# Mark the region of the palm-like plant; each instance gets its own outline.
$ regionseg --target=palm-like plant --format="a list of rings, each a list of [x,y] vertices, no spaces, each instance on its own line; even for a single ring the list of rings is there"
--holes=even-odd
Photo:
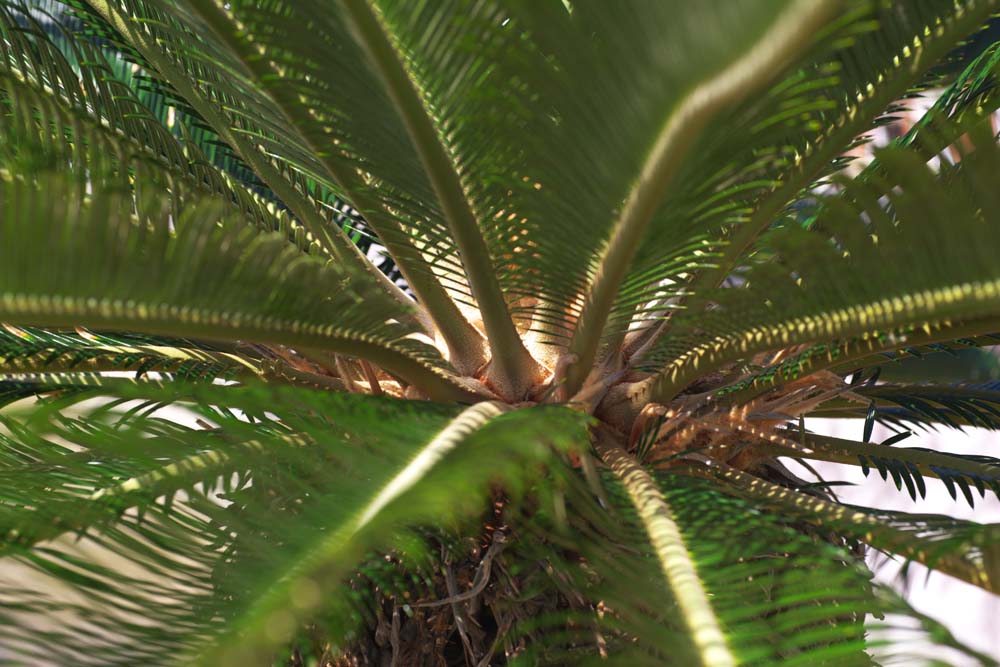
[[[938,644],[969,651],[870,579],[858,556],[868,544],[996,592],[1000,582],[997,526],[839,505],[827,485],[801,481],[778,457],[873,467],[918,497],[928,476],[942,479],[954,496],[1000,491],[1000,461],[897,446],[909,424],[998,425],[1000,392],[995,386],[877,381],[898,361],[994,344],[1000,327],[999,151],[989,123],[999,51],[991,47],[956,75],[934,68],[989,18],[997,3],[986,0],[885,2],[730,0],[679,3],[590,0],[232,0],[66,0],[65,4],[0,6],[0,176],[0,398],[0,536],[0,660],[18,664],[305,664],[311,646],[322,664],[803,664],[871,664],[864,615],[907,614]],[[906,98],[935,83],[949,86],[925,117],[851,181],[838,175],[844,154]],[[833,440],[805,429],[807,416],[865,417],[863,442]],[[405,279],[396,285],[357,248],[357,228],[378,238]],[[876,420],[900,427],[900,437],[869,442]],[[961,161],[930,161],[951,146]]]

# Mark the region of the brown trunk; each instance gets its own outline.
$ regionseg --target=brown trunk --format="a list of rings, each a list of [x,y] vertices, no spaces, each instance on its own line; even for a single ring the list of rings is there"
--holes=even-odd
[[[487,521],[483,534],[488,536],[464,551],[440,549],[440,556],[432,567],[421,571],[431,579],[432,587],[396,585],[390,595],[365,576],[355,579],[354,588],[371,601],[368,623],[345,649],[335,653],[322,641],[315,641],[310,651],[300,648],[310,659],[292,657],[288,667],[304,667],[315,664],[319,667],[489,667],[506,665],[530,644],[535,645],[545,631],[525,625],[538,616],[570,608],[590,608],[579,595],[568,594],[558,586],[537,586],[540,580],[566,579],[544,563],[519,553],[517,538]],[[595,645],[587,653],[598,654],[601,648]]]
[[[500,561],[506,537],[499,531],[492,531],[491,538],[460,556],[443,548],[432,575],[433,589],[385,592],[368,579],[360,578],[354,584],[372,599],[370,620],[352,643],[341,652],[334,654],[319,642],[309,653],[318,661],[318,667],[481,667],[507,664],[508,652],[517,648],[497,639],[501,629],[509,629],[513,621],[510,611],[500,612],[513,606],[509,602],[516,593],[511,587],[514,583]],[[303,658],[298,665],[294,654],[289,667],[312,664]],[[505,617],[498,623],[498,615]]]

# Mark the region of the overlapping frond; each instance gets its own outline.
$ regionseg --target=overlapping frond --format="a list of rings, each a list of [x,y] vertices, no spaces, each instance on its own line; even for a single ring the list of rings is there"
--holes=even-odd
[[[321,162],[307,168],[308,173],[335,181],[378,230],[381,217],[389,218],[380,233],[407,273],[432,270],[461,282],[492,264],[507,301],[527,319],[538,306],[540,326],[567,326],[578,311],[577,299],[587,290],[593,256],[604,246],[616,215],[617,202],[640,175],[640,145],[654,140],[680,93],[746,51],[772,23],[778,9],[753,6],[685,7],[688,17],[678,21],[675,8],[638,12],[626,21],[619,11],[611,21],[599,3],[580,3],[569,10],[557,3],[395,5],[391,3],[360,4],[353,7],[374,20],[373,36],[386,40],[389,70],[370,59],[372,40],[363,36],[351,6],[329,11],[299,3],[266,5],[201,3],[157,9],[138,3],[128,5],[128,15],[154,15],[201,45],[204,53],[182,54],[169,30],[161,38],[180,67],[216,68],[213,53],[236,75],[221,88],[244,105],[261,86],[280,106],[274,118],[284,117],[293,146],[312,148]],[[489,322],[507,318],[492,291],[483,287],[483,321],[498,339],[495,360],[513,353],[516,344],[504,344],[499,333],[510,328]],[[621,59],[579,56],[593,50],[595,34],[608,48],[625,49],[658,69],[641,73],[614,65]],[[681,24],[720,25],[707,50],[704,30],[699,37],[699,58],[681,57],[685,50],[666,46],[684,38]],[[252,136],[298,169],[298,157],[262,130]],[[485,242],[485,251],[470,254],[475,243],[460,242],[466,266],[463,272],[454,242],[462,228]],[[451,179],[446,197],[434,175],[455,170],[462,192]],[[398,66],[406,66],[397,83],[378,87]],[[465,224],[456,229],[454,209],[448,201],[458,201]],[[429,125],[415,135],[413,122],[429,117]],[[536,302],[538,284],[553,292]],[[478,94],[503,84],[504,95]],[[300,38],[302,24],[311,26],[307,43]],[[421,250],[424,261],[416,261],[408,244]],[[396,91],[409,101],[401,106]],[[467,38],[472,25],[478,38]]]
[[[955,339],[919,346],[909,346],[893,351],[886,351],[852,360],[843,365],[838,365],[837,372],[851,375],[852,383],[873,378],[899,383],[914,382],[946,383],[967,382],[977,383],[1000,378],[1000,361],[994,353],[993,348],[1000,343],[1000,336],[992,334]]]
[[[744,402],[769,391],[826,369],[850,379],[850,385],[873,385],[881,378],[892,381],[929,382],[958,382],[990,379],[995,376],[1000,365],[993,353],[982,347],[994,345],[997,341],[993,334],[975,335],[981,332],[993,330],[1000,322],[990,316],[956,323],[927,323],[919,327],[905,327],[890,333],[876,333],[831,343],[817,343],[761,368],[749,364],[742,379],[712,391],[714,396],[730,404]],[[973,334],[955,339],[965,333]]]
[[[260,371],[261,364],[250,358],[217,349],[208,344],[185,340],[160,339],[139,335],[95,333],[83,330],[68,332],[4,325],[0,332],[0,377],[8,380],[40,373],[86,373],[131,371],[138,377],[151,372],[169,373],[181,380],[232,379],[247,374],[254,375]]]
[[[408,313],[362,276],[354,276],[299,252],[279,234],[265,234],[223,215],[223,206],[210,200],[186,206],[175,219],[156,196],[140,201],[141,219],[132,218],[132,192],[116,192],[110,182],[91,198],[85,196],[82,186],[66,177],[40,172],[28,183],[16,179],[2,183],[2,241],[0,253],[3,275],[0,317],[10,322],[48,326],[85,326],[96,329],[117,328],[171,336],[232,340],[238,339],[327,349],[355,356],[376,358],[386,369],[440,397],[457,398],[471,394],[447,379],[447,365],[432,346],[407,337],[414,331],[402,323]]]
[[[539,320],[558,328],[571,326],[594,270],[594,258],[608,240],[622,200],[640,174],[645,155],[683,94],[745,53],[771,25],[783,7],[752,3],[716,3],[668,7],[611,6],[598,2],[578,2],[568,7],[561,2],[411,3],[381,2],[376,4],[395,33],[457,168],[509,299],[532,299],[515,305],[527,321],[540,298],[546,308]],[[644,62],[642,69],[625,66],[625,62]]]
[[[728,110],[705,136],[684,166],[676,189],[653,224],[621,296],[613,329],[619,332],[632,321],[651,320],[647,336],[662,337],[655,324],[684,302],[694,308],[704,304],[705,291],[718,286],[754,249],[754,240],[812,189],[845,164],[844,152],[873,128],[890,120],[896,101],[918,93],[939,76],[927,73],[948,51],[984,22],[991,10],[989,3],[910,2],[903,4],[872,3],[854,8],[840,22],[831,22],[817,38],[818,45],[801,66],[764,94]],[[947,128],[945,135],[956,139],[962,132],[955,132],[957,121],[988,113],[996,105],[991,92],[994,63],[985,55],[962,73],[921,124],[907,135],[907,144],[920,132]],[[686,247],[687,241],[700,239],[699,247]],[[640,348],[640,341],[631,345],[632,354]]]
[[[105,405],[63,415],[57,402],[4,423],[2,516],[3,550],[21,563],[14,571],[21,582],[4,586],[0,630],[5,648],[28,660],[38,650],[36,641],[44,636],[48,660],[77,655],[79,664],[249,664],[289,638],[302,618],[325,625],[331,640],[344,641],[360,614],[345,584],[373,546],[401,548],[406,559],[415,559],[422,547],[403,530],[429,520],[445,531],[453,521],[475,516],[488,505],[489,484],[502,481],[512,503],[556,453],[573,445],[584,430],[581,415],[555,407],[504,414],[485,403],[466,409],[321,392],[203,387],[184,397],[183,407],[201,419],[196,426],[185,426],[130,407],[137,400],[151,399],[153,409],[173,402],[171,392],[133,393],[119,410]],[[38,590],[51,576],[73,584],[73,594]],[[51,612],[60,614],[59,625],[35,624]]]
[[[881,384],[856,388],[855,394],[871,400],[871,419],[898,429],[913,426],[934,427],[941,426],[958,429],[965,427],[977,427],[995,430],[1000,428],[1000,386],[994,382],[983,384],[934,385],[930,384]],[[849,417],[866,418],[869,409],[856,403],[849,405],[835,402],[822,406],[815,416]]]
[[[913,615],[904,603],[872,581],[845,544],[757,501],[728,494],[707,482],[679,474],[657,472],[657,487],[671,511],[714,614],[719,618],[726,644],[740,665],[875,665],[866,648],[865,634],[877,629],[877,623],[864,627],[863,613]],[[525,588],[529,603],[553,590],[566,596],[566,610],[521,620],[512,627],[512,641],[523,647],[517,665],[627,665],[698,664],[699,657],[675,599],[671,595],[642,522],[623,485],[608,472],[603,478],[609,505],[603,505],[581,481],[567,487],[564,493],[569,526],[561,529],[555,511],[540,512],[523,531],[525,538],[511,542],[504,554]],[[898,664],[931,664],[939,656],[901,650]],[[937,642],[936,630],[929,627],[922,632],[931,646]],[[524,561],[543,563],[537,572],[524,566]]]
[[[622,448],[602,442],[599,438],[596,448],[602,459],[613,471],[621,483],[642,524],[659,562],[661,572],[677,605],[678,611],[691,642],[696,664],[708,667],[721,667],[736,665],[736,659],[723,633],[719,620],[703,584],[702,578],[691,557],[673,511],[656,486],[650,473]]]
[[[782,455],[853,464],[861,467],[866,476],[875,468],[884,481],[890,477],[898,490],[902,491],[904,486],[911,499],[925,498],[927,489],[924,477],[936,477],[942,481],[952,498],[957,500],[959,490],[970,506],[974,506],[973,486],[983,498],[988,490],[1000,497],[1000,460],[989,456],[956,454],[914,447],[897,447],[910,433],[904,432],[880,444],[857,442],[810,434],[801,440],[803,449],[783,450]]]
[[[713,476],[733,484],[734,488],[752,498],[755,504],[768,505],[780,510],[785,518],[802,520],[886,552],[899,555],[908,561],[915,561],[995,593],[1000,581],[997,556],[1000,551],[1000,532],[995,524],[983,524],[960,520],[945,516],[898,513],[841,504],[770,482],[722,463],[704,459],[705,468],[702,474]]]
[[[317,242],[286,214],[281,214],[212,165],[193,142],[182,142],[140,100],[135,92],[119,79],[100,49],[68,32],[58,32],[58,42],[50,32],[64,29],[49,18],[49,30],[39,22],[49,17],[28,15],[23,9],[5,3],[0,14],[0,29],[3,33],[3,51],[0,55],[0,83],[6,111],[3,124],[7,151],[24,160],[54,161],[59,168],[76,171],[81,177],[88,170],[106,175],[117,172],[122,182],[138,182],[170,192],[172,201],[179,206],[190,196],[211,194],[231,203],[249,223],[269,231],[282,229],[305,250],[322,251]]]
[[[632,396],[666,400],[677,394],[695,375],[758,352],[809,343],[886,335],[889,347],[906,347],[906,327],[945,327],[992,315],[997,306],[997,266],[992,257],[998,242],[992,220],[995,191],[989,181],[1000,155],[991,135],[980,124],[975,147],[959,165],[944,164],[935,173],[914,150],[896,147],[880,152],[881,169],[868,180],[844,183],[845,194],[825,199],[808,230],[793,224],[769,236],[770,262],[753,264],[743,275],[745,286],[739,289],[719,289],[712,294],[716,309],[678,320],[674,335],[659,347],[665,370],[631,390]],[[988,322],[980,333],[991,333]]]
[[[1000,48],[994,43],[972,60],[937,98],[928,110],[905,134],[893,142],[898,145],[913,145],[924,153],[928,159],[939,153],[960,139],[967,129],[984,117],[996,111],[1000,104],[1000,98],[997,94],[997,71],[1000,64]],[[879,169],[879,160],[873,160],[858,177],[866,178],[867,174]]]
[[[419,206],[434,206],[433,191],[429,184],[420,185],[416,192],[393,192],[394,179],[382,172],[386,169],[409,183],[426,181],[416,163],[404,158],[413,154],[405,129],[379,85],[375,71],[359,78],[358,73],[371,71],[361,47],[348,48],[352,40],[350,22],[336,15],[326,15],[323,28],[311,31],[312,46],[320,54],[303,58],[287,45],[297,41],[287,33],[318,14],[305,6],[263,8],[241,3],[223,5],[207,0],[180,5],[171,2],[162,9],[190,33],[190,38],[206,41],[205,56],[182,51],[181,65],[216,68],[213,50],[229,60],[245,80],[231,92],[239,104],[250,105],[260,97],[271,103],[285,130],[319,161],[310,175],[337,189],[358,207],[393,255],[408,282],[435,321],[459,366],[469,372],[484,363],[480,337],[446,294],[445,285],[455,289],[468,300],[464,277],[456,256],[448,250],[452,245],[446,226],[434,230],[430,237],[400,209],[400,199],[415,196]],[[293,169],[302,167],[284,146],[268,146],[268,152],[278,155]],[[426,221],[429,212],[421,209],[416,220]],[[443,222],[439,214],[430,213],[434,225]],[[444,273],[444,283],[434,274],[433,267]],[[265,22],[268,29],[257,29],[259,22]],[[268,13],[286,14],[277,20]],[[377,132],[364,131],[377,125]],[[270,141],[265,135],[254,140]]]
[[[280,113],[268,98],[238,75],[240,69],[231,56],[202,42],[196,49],[197,33],[165,13],[142,3],[133,3],[123,7],[113,3],[89,2],[82,15],[95,21],[101,31],[127,45],[149,67],[147,74],[165,82],[163,86],[196,112],[197,117],[211,128],[254,172],[328,252],[353,269],[369,275],[383,291],[402,303],[408,302],[406,296],[365,258],[340,227],[323,215],[311,194],[309,166],[315,166],[317,159],[281,121]],[[290,153],[295,159],[277,159]]]
[[[349,661],[370,650],[406,664],[400,627],[434,635],[434,651],[463,653],[468,664],[533,664],[872,665],[865,616],[892,613],[920,617],[872,580],[861,559],[865,545],[1000,591],[1000,531],[997,526],[839,505],[826,483],[798,480],[777,457],[848,463],[878,473],[917,500],[937,477],[955,498],[1000,493],[1000,460],[897,446],[907,433],[871,444],[874,424],[1000,427],[1000,392],[995,385],[883,382],[907,360],[995,344],[1000,308],[1000,153],[992,123],[999,52],[994,45],[954,76],[933,67],[996,11],[1000,0],[607,2],[600,0],[62,0],[28,7],[0,0],[0,558],[0,660],[98,665],[271,664],[303,627]],[[840,171],[849,150],[927,86],[951,84],[922,119],[850,182]],[[417,300],[378,271],[337,224],[346,207],[384,244]],[[863,417],[863,443],[807,432],[806,416]],[[461,552],[468,584],[460,593],[452,557]],[[931,640],[956,649],[956,641],[923,622]]]
[[[775,77],[775,72],[810,46],[815,34],[834,13],[835,4],[823,2],[792,2],[776,14],[773,23],[741,53],[716,72],[706,77],[675,102],[652,140],[648,154],[628,190],[605,247],[600,253],[568,350],[572,360],[566,378],[569,393],[577,391],[590,371],[613,303],[654,214],[667,195],[672,181],[681,169],[681,159],[693,145],[702,128],[728,105],[739,103]]]

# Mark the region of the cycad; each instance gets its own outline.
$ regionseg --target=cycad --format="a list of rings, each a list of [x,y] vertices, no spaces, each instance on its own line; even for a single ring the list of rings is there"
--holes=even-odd
[[[541,0],[333,1],[71,0],[36,7],[5,2],[0,13],[0,84],[4,138],[0,163],[0,401],[0,550],[0,661],[12,664],[489,664],[872,665],[864,615],[908,614],[937,645],[978,657],[870,579],[860,557],[866,544],[996,591],[1000,584],[997,526],[839,505],[827,486],[800,480],[778,457],[858,464],[920,497],[927,477],[939,477],[956,498],[1000,491],[1000,461],[870,442],[873,423],[993,427],[1000,422],[1000,391],[992,385],[881,382],[899,361],[993,345],[1000,327],[999,151],[990,127],[998,52],[991,46],[956,75],[937,67],[992,15],[994,2],[628,2]],[[908,96],[939,83],[948,88],[924,119],[849,182],[838,174],[846,151]],[[865,418],[859,443],[819,436],[806,429],[809,415]],[[360,234],[384,246],[403,279],[393,283],[358,249]],[[957,144],[961,161],[931,160]]]

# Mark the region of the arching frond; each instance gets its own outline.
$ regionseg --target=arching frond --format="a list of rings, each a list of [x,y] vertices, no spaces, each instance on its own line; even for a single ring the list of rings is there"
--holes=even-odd
[[[909,385],[883,384],[857,388],[856,393],[872,401],[872,419],[894,427],[919,426],[931,427],[942,426],[959,429],[969,426],[995,430],[1000,428],[1000,387],[996,382],[979,385],[929,385],[925,384]],[[867,409],[856,403],[851,406],[838,403],[825,404],[815,416],[866,417]]]
[[[873,385],[884,375],[885,379],[913,379],[923,382],[932,382],[939,379],[958,381],[989,378],[1000,371],[1000,363],[990,351],[979,348],[999,342],[992,334],[974,335],[979,332],[991,331],[1000,324],[994,317],[984,317],[953,324],[949,322],[899,329],[891,334],[864,335],[842,342],[815,344],[762,368],[752,367],[740,380],[711,391],[712,397],[727,405],[744,403],[782,386],[828,369],[850,379],[851,387],[863,383]],[[930,363],[909,371],[917,375],[908,378],[906,369],[891,366],[938,353],[954,358],[956,362]],[[825,402],[824,409],[829,410],[834,406]],[[972,336],[956,338],[968,333]]]
[[[668,503],[714,614],[720,619],[725,641],[739,664],[874,665],[865,648],[864,633],[878,630],[877,624],[863,626],[862,609],[917,618],[897,597],[873,582],[841,541],[825,541],[821,529],[814,532],[764,504],[727,494],[706,481],[659,470],[655,475],[657,491]],[[566,596],[566,610],[516,621],[510,641],[521,648],[517,665],[659,665],[666,663],[697,664],[699,657],[683,624],[683,614],[666,589],[658,558],[624,486],[609,472],[602,477],[610,504],[603,505],[580,480],[564,489],[568,526],[561,529],[555,509],[535,518],[504,551],[505,561],[520,574],[529,603],[556,590]],[[900,647],[899,664],[932,664],[940,655]],[[922,633],[930,645],[947,642],[929,625]],[[518,564],[525,561],[542,563],[537,572]],[[590,648],[595,640],[607,655]],[[574,591],[583,591],[587,598],[574,598]]]
[[[755,99],[727,111],[685,165],[679,186],[653,225],[618,304],[619,332],[633,320],[646,323],[645,340],[630,341],[632,354],[662,337],[670,325],[662,320],[671,313],[657,308],[655,299],[669,280],[685,298],[675,299],[674,308],[683,303],[698,309],[707,295],[753,253],[756,239],[808,193],[845,164],[844,152],[866,133],[891,119],[893,104],[925,89],[929,70],[958,43],[985,21],[992,7],[988,4],[914,2],[893,5],[872,3],[827,26],[804,66]],[[985,57],[963,72],[922,123],[921,141],[929,144],[932,128],[937,142],[962,135],[954,128],[988,112],[996,104],[990,91],[994,63]],[[695,254],[677,241],[699,235],[703,242]],[[905,142],[911,143],[919,132],[915,127]]]
[[[967,129],[974,126],[978,121],[1000,108],[1000,98],[997,94],[997,72],[1000,65],[1000,48],[995,44],[988,47],[967,65],[950,85],[946,88],[917,122],[901,137],[893,142],[898,145],[916,145],[929,160],[960,139]],[[876,158],[858,177],[865,178],[871,173],[879,169],[879,162]]]
[[[958,489],[970,506],[974,506],[973,485],[983,498],[987,489],[1000,497],[1000,460],[989,456],[955,454],[920,448],[898,447],[899,437],[894,436],[891,442],[880,444],[862,443],[808,433],[802,441],[803,449],[788,450],[778,446],[771,449],[780,455],[860,465],[866,476],[875,468],[884,480],[891,477],[900,492],[904,486],[912,500],[926,497],[925,476],[936,477],[943,482],[952,498],[957,500]]]
[[[443,137],[443,129],[435,125],[433,101],[424,99],[416,73],[406,68],[406,55],[387,19],[366,0],[342,0],[345,15],[357,38],[384,83],[413,144],[439,201],[443,215],[460,254],[471,291],[479,309],[492,353],[489,377],[502,394],[512,397],[524,396],[535,380],[535,366],[510,318],[507,305],[496,276],[493,262],[453,158]]]
[[[723,464],[704,459],[707,470],[704,474],[715,475],[733,484],[759,503],[767,503],[781,510],[786,516],[794,517],[836,530],[838,534],[853,538],[880,550],[899,555],[993,592],[998,589],[997,553],[1000,548],[1000,532],[995,524],[981,524],[963,521],[944,516],[896,514],[865,508],[842,505],[775,484]]]
[[[697,664],[707,666],[723,666],[738,664],[725,638],[719,620],[702,583],[702,579],[690,557],[689,548],[684,541],[672,510],[658,490],[650,474],[622,448],[603,443],[599,438],[596,447],[603,460],[616,474],[634,506],[658,558],[661,571],[675,600],[694,648]]]
[[[893,147],[879,154],[883,169],[868,182],[845,183],[845,196],[827,199],[809,231],[794,224],[774,234],[769,241],[775,260],[754,265],[745,273],[745,288],[717,290],[713,297],[720,307],[678,323],[677,335],[660,347],[667,366],[661,373],[631,390],[632,398],[668,400],[696,375],[761,351],[855,336],[871,340],[873,335],[888,335],[891,342],[904,333],[898,328],[947,326],[990,316],[997,309],[997,278],[991,250],[997,243],[990,219],[994,190],[986,181],[1000,155],[990,136],[979,133],[975,151],[957,167],[944,166],[936,174],[911,150]]]
[[[0,437],[4,504],[0,517],[6,553],[18,555],[20,584],[3,586],[0,632],[5,648],[27,658],[40,636],[56,642],[56,655],[81,654],[81,664],[245,664],[258,661],[293,632],[300,617],[320,623],[337,639],[354,629],[359,613],[345,584],[373,546],[398,547],[407,560],[419,559],[419,545],[404,530],[431,519],[443,527],[478,513],[487,505],[489,484],[503,480],[512,503],[558,451],[568,448],[583,431],[582,417],[566,409],[542,408],[506,414],[485,402],[462,411],[448,407],[317,392],[202,387],[186,397],[183,407],[201,418],[200,427],[189,427],[142,412],[119,413],[108,407],[89,408],[77,416],[61,415],[57,402],[6,424],[10,434]],[[73,595],[35,589],[68,569],[76,570]],[[60,613],[60,627],[36,627],[34,609]],[[131,394],[132,399],[152,399],[155,408],[172,401],[168,392]],[[129,565],[113,573],[120,557],[128,557]],[[558,421],[562,435],[543,433]],[[58,536],[77,534],[77,541]]]
[[[44,146],[45,160],[58,160],[60,167],[82,174],[87,170],[106,174],[120,169],[135,172],[137,181],[156,181],[162,188],[169,188],[177,205],[190,196],[212,194],[232,204],[248,222],[269,231],[281,228],[306,251],[323,252],[317,241],[286,214],[277,214],[260,199],[210,163],[195,144],[181,142],[113,71],[110,64],[95,46],[63,31],[59,43],[30,15],[5,5],[0,13],[0,23],[5,39],[4,52],[0,60],[0,85],[8,111],[3,124],[8,143],[6,150],[29,160],[38,158],[38,146]],[[32,60],[24,60],[24,53],[36,53]],[[119,176],[126,182],[131,177],[125,171]]]
[[[319,213],[302,176],[301,164],[314,165],[316,160],[279,122],[280,115],[262,94],[239,84],[233,65],[220,72],[215,61],[211,68],[201,68],[189,55],[200,53],[175,40],[185,33],[194,40],[195,34],[179,25],[171,24],[168,16],[141,3],[132,3],[128,8],[135,14],[128,14],[112,3],[90,2],[88,8],[106,27],[128,43],[159,77],[169,82],[167,86],[196,111],[203,120],[243,159],[330,253],[356,270],[366,273],[376,281],[384,292],[401,302],[406,302],[405,296],[364,258],[339,226],[332,224]],[[284,155],[293,150],[296,159],[275,164],[270,155]],[[228,63],[229,59],[221,53],[211,52],[216,62]],[[266,137],[267,143],[262,147],[258,142]],[[238,120],[232,122],[229,114],[235,114]],[[206,79],[212,83],[210,87],[203,87]]]
[[[1000,154],[995,125],[1000,48],[994,43],[952,70],[939,67],[1000,8],[1000,0],[701,0],[35,0],[0,0],[0,662],[91,666],[337,664],[874,666],[872,617],[898,614],[929,644],[990,664],[873,580],[863,556],[867,547],[1000,592],[1000,528],[941,516],[897,513],[839,503],[832,482],[800,480],[780,459],[858,465],[919,500],[936,477],[955,498],[1000,493],[1000,460],[901,446],[909,431],[872,443],[875,424],[1000,428],[999,387],[970,373],[1000,366],[989,347],[1000,341]],[[859,417],[860,443],[809,433],[811,417]],[[896,133],[892,117],[934,85],[946,90],[914,127]],[[843,169],[879,127],[898,135],[866,168]],[[896,657],[907,667],[942,659],[916,650]],[[931,359],[958,358],[934,371]]]
[[[338,156],[338,151],[352,154],[350,128],[342,122],[346,111],[336,115],[339,122],[333,124],[326,116],[348,101],[370,100],[365,122],[372,122],[371,112],[383,115],[380,133],[396,121],[372,81],[340,77],[333,92],[313,84],[304,89],[299,79],[305,76],[321,81],[327,77],[301,71],[309,67],[309,61],[298,59],[266,60],[261,53],[279,34],[274,34],[278,24],[268,19],[269,30],[249,41],[245,39],[247,29],[256,26],[256,8],[237,3],[223,6],[210,0],[179,6],[173,3],[163,8],[193,32],[201,21],[207,29],[198,34],[210,42],[210,48],[229,56],[249,78],[244,87],[250,89],[249,103],[253,101],[254,85],[267,93],[287,127],[319,161],[323,176],[361,209],[387,246],[410,285],[427,309],[448,344],[455,362],[468,373],[484,363],[480,336],[464,318],[427,265],[427,261],[405,225],[398,218],[396,197],[391,197],[383,183],[375,189],[358,168]],[[346,25],[338,25],[322,46],[331,56],[323,58],[323,68],[346,59],[344,70],[366,69],[364,54],[357,49],[345,51],[344,46],[351,39]],[[211,57],[199,61],[197,54],[185,53],[184,58],[200,68],[217,66]],[[351,89],[352,82],[365,87],[362,91]],[[286,37],[282,39],[282,49],[289,41]]]
[[[376,357],[387,369],[419,385],[426,383],[430,394],[453,399],[471,394],[447,378],[444,362],[431,346],[406,337],[413,331],[400,323],[406,313],[372,286],[320,261],[299,254],[278,235],[267,235],[220,217],[221,206],[210,201],[186,207],[174,221],[153,199],[146,205],[148,223],[133,221],[130,198],[106,189],[90,200],[65,177],[39,173],[30,185],[19,180],[3,183],[0,257],[3,273],[0,318],[23,324],[130,329],[149,333],[227,340],[241,339],[328,349],[355,356]],[[38,248],[46,248],[44,265],[37,261]]]
[[[7,325],[0,331],[0,376],[21,375],[26,373],[132,371],[138,376],[151,372],[171,372],[182,380],[222,378],[231,379],[244,374],[254,375],[261,370],[261,365],[248,358],[191,341],[164,339],[143,336],[111,335],[84,331],[62,332]]]
[[[933,383],[964,382],[981,382],[1000,379],[1000,360],[991,349],[1000,343],[1000,336],[993,333],[987,335],[944,340],[926,345],[906,346],[894,351],[887,351],[851,360],[835,368],[837,373],[850,375],[853,382],[876,377],[891,382],[929,382]]]
[[[667,194],[670,183],[681,167],[681,159],[695,142],[701,128],[728,105],[741,102],[772,79],[775,72],[809,46],[814,34],[834,12],[833,2],[790,2],[759,37],[742,53],[738,53],[717,72],[693,86],[687,94],[675,102],[650,145],[649,153],[629,189],[594,273],[568,351],[575,359],[567,372],[567,390],[571,395],[577,391],[590,371],[608,316],[648,225]]]

